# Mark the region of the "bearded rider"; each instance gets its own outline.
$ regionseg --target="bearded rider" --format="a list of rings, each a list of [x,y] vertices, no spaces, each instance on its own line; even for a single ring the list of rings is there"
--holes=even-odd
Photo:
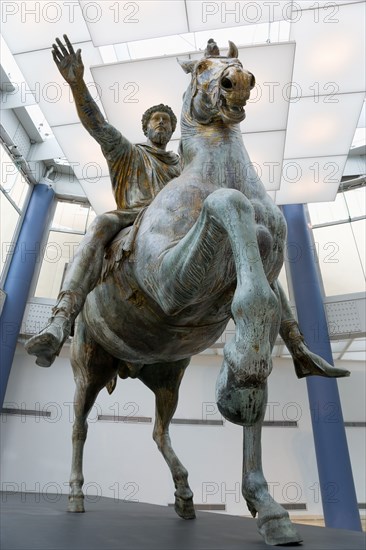
[[[106,246],[120,230],[133,224],[139,214],[149,205],[160,190],[171,180],[180,174],[181,168],[179,156],[172,152],[166,151],[166,147],[175,129],[177,120],[171,108],[162,104],[149,108],[142,117],[142,127],[147,139],[147,144],[132,144],[115,128],[106,121],[97,105],[90,95],[83,78],[84,70],[80,49],[75,53],[72,45],[65,34],[65,47],[58,38],[53,46],[52,54],[59,71],[70,86],[81,122],[86,129],[99,144],[108,164],[114,196],[118,209],[101,215],[96,218],[83,239],[72,262],[69,267],[49,323],[40,333],[29,340],[25,346],[28,353],[37,356],[36,364],[47,367],[52,364],[69,335],[76,317],[81,310],[88,294],[94,287],[100,278]]]

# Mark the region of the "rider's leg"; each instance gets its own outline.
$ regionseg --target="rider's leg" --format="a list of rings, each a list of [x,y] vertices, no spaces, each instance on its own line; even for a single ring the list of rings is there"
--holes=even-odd
[[[281,315],[280,335],[284,341],[286,346],[291,353],[294,364],[297,377],[302,378],[311,375],[315,375],[329,377],[338,377],[349,376],[349,371],[332,366],[321,357],[311,352],[307,347],[297,322],[294,316],[289,303],[283,289],[277,280],[276,286],[280,297],[282,314]]]
[[[81,310],[88,294],[96,285],[101,274],[105,247],[122,228],[132,224],[136,216],[136,211],[113,211],[98,216],[94,221],[79,246],[74,258],[69,267],[55,306],[52,311],[52,316],[47,326],[38,334],[30,339],[25,346],[28,353],[37,356],[36,364],[46,367],[51,365],[61,349],[63,344],[68,337],[76,317]]]

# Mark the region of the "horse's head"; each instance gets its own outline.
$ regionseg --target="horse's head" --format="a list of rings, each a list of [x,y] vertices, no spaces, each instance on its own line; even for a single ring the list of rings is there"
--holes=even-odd
[[[242,65],[238,58],[238,48],[229,40],[229,49],[227,57],[221,56],[216,43],[210,38],[203,58],[198,61],[184,61],[178,60],[184,71],[191,74],[192,78],[186,99],[189,103],[188,109],[191,117],[201,124],[207,124],[220,119],[226,124],[233,124],[241,122],[245,117],[245,105],[255,84],[255,79],[252,73],[243,69]]]

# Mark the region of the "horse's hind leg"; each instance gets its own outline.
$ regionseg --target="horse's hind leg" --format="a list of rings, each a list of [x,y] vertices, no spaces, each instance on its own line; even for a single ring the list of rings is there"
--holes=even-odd
[[[74,412],[75,416],[72,437],[72,466],[70,480],[70,490],[68,511],[73,512],[84,512],[84,498],[82,487],[84,482],[83,471],[83,452],[87,434],[87,417],[101,389],[107,385],[116,375],[118,360],[112,357],[93,341],[86,331],[82,317],[77,324],[72,347],[72,356],[71,360],[76,386],[74,401]]]
[[[138,378],[148,387],[154,392],[156,399],[156,414],[153,435],[154,440],[168,465],[172,474],[175,487],[175,510],[178,515],[184,519],[193,519],[195,515],[193,503],[193,494],[188,483],[188,472],[179,460],[172,447],[169,432],[169,425],[177,406],[179,387],[185,370],[189,363],[189,360],[184,360],[172,363],[166,363],[147,365],[140,371]]]
[[[256,422],[252,425],[243,427],[243,467],[242,492],[251,513],[254,517],[258,514],[257,524],[259,532],[263,537],[266,543],[270,545],[278,545],[299,543],[302,540],[291,522],[287,511],[270,496],[268,489],[268,485],[263,474],[262,468],[261,451],[261,429],[267,401],[267,385],[266,383],[260,388],[253,388],[250,390],[252,402],[254,401],[260,409],[260,415]]]
[[[93,406],[100,389],[93,385],[89,385],[80,379],[76,381],[76,387],[74,399],[74,414],[75,416],[72,435],[72,465],[70,479],[70,487],[68,511],[73,512],[84,512],[84,497],[82,487],[84,482],[83,471],[83,452],[86,439],[88,426],[87,421],[88,414]]]

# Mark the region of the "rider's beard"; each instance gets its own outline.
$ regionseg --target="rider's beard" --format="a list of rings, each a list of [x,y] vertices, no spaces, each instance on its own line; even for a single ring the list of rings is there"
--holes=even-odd
[[[170,132],[169,132],[163,128],[160,128],[156,130],[152,128],[149,128],[148,131],[147,136],[150,141],[155,144],[160,145],[166,145],[169,141],[171,136]]]

